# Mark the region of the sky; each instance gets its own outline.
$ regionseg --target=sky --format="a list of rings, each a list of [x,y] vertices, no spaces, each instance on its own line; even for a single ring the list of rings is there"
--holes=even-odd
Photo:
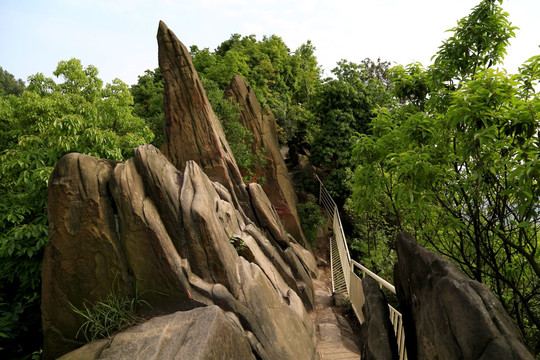
[[[357,62],[366,58],[379,59],[396,64],[407,64],[417,61],[427,66],[443,40],[449,36],[447,30],[456,26],[458,20],[468,15],[478,0],[152,0],[0,0],[0,66],[15,76],[26,81],[27,77],[40,72],[51,78],[59,61],[78,57],[84,66],[93,65],[99,70],[99,77],[107,83],[117,77],[131,86],[144,71],[158,67],[156,35],[159,21],[163,20],[176,35],[188,48],[192,45],[213,50],[233,34],[254,35],[260,40],[265,36],[280,35],[292,52],[310,39],[315,48],[318,61],[327,77],[340,59]],[[540,0],[505,0],[502,5],[513,25],[519,27],[506,56],[503,67],[514,74],[520,65],[532,56],[540,54]]]

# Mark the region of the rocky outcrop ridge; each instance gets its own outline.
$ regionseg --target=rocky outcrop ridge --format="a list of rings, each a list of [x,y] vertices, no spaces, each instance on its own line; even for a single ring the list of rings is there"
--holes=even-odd
[[[246,128],[254,134],[254,140],[251,145],[252,152],[263,152],[265,161],[265,165],[254,170],[255,174],[264,179],[263,187],[272,204],[277,210],[287,232],[307,246],[305,238],[300,226],[300,221],[297,211],[297,198],[284,159],[280,152],[277,136],[277,121],[271,112],[263,112],[253,90],[240,75],[235,75],[225,93],[226,97],[231,99],[236,104],[240,105],[241,109],[239,120]]]
[[[499,302],[486,286],[465,276],[456,266],[441,256],[428,251],[415,242],[409,234],[403,232],[398,235],[397,242],[398,261],[395,271],[395,282],[396,290],[401,306],[406,333],[405,340],[409,359],[534,359],[523,344],[519,332]]]
[[[225,328],[231,328],[227,340],[234,344],[249,343],[249,358],[274,359],[312,359],[316,357],[313,325],[306,312],[314,303],[312,278],[317,272],[313,256],[286,233],[268,197],[258,184],[244,184],[219,123],[212,110],[185,48],[164,23],[160,23],[158,35],[160,65],[165,81],[165,141],[161,151],[148,144],[135,149],[134,157],[123,163],[100,159],[80,154],[68,154],[59,161],[49,180],[49,213],[50,235],[43,264],[43,300],[44,358],[55,358],[82,345],[84,335],[76,333],[84,320],[71,310],[71,304],[79,308],[103,300],[113,289],[117,295],[134,297],[137,291],[153,307],[145,309],[147,315],[166,314],[204,308],[223,320],[220,310],[231,321],[220,321]],[[245,345],[235,345],[240,351],[230,358],[245,358]],[[101,349],[96,358],[106,358],[113,351]],[[158,351],[141,345],[138,351]],[[132,354],[115,358],[131,358],[137,354]]]

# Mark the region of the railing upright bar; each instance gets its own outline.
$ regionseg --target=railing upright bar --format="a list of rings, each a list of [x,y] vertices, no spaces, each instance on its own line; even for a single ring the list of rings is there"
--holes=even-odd
[[[334,275],[333,266],[333,259],[332,248],[333,246],[332,241],[330,238],[331,244],[330,242],[329,253],[330,261],[331,277],[332,289],[332,293],[335,293]]]

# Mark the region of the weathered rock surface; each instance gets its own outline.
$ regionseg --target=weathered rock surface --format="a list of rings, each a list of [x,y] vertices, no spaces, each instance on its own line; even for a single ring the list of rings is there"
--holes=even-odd
[[[242,108],[239,121],[250,131],[254,134],[254,140],[251,145],[253,152],[264,152],[265,165],[254,170],[256,175],[264,178],[263,188],[282,220],[286,231],[307,247],[305,238],[300,226],[300,221],[297,211],[297,198],[284,160],[279,148],[277,133],[277,125],[274,115],[268,112],[263,113],[253,90],[240,75],[235,75],[224,95]]]
[[[157,38],[159,51],[158,56],[160,69],[164,80],[164,113],[165,117],[164,140],[161,150],[168,160],[182,172],[188,160],[194,160],[211,179],[219,182],[227,188],[235,204],[239,203],[252,219],[249,209],[249,197],[244,186],[241,175],[220,123],[209,102],[200,80],[191,60],[191,56],[188,51],[175,35],[164,23],[160,21]]]
[[[361,345],[360,343],[361,358],[367,360],[390,360],[399,358],[395,334],[390,319],[388,304],[384,294],[375,280],[370,277],[362,278],[362,288],[365,300],[362,310],[364,318],[364,322],[361,326]]]
[[[314,297],[311,278],[315,273],[313,256],[288,237],[266,194],[258,184],[244,185],[220,126],[208,103],[187,52],[162,22],[159,29],[160,63],[166,83],[166,133],[162,152],[150,145],[135,148],[134,157],[123,163],[97,159],[82,154],[70,154],[60,159],[49,180],[49,213],[50,235],[42,268],[43,288],[42,312],[44,335],[44,359],[56,358],[83,345],[83,334],[77,333],[84,320],[72,311],[70,303],[79,308],[102,300],[113,290],[117,295],[135,297],[136,290],[153,307],[144,310],[150,316],[193,310],[210,311],[216,305],[234,319],[240,331],[227,331],[238,343],[249,342],[251,354],[261,359],[312,359],[316,357],[314,327],[305,310],[313,305]],[[143,349],[145,341],[134,338],[136,351],[155,351]],[[115,341],[125,337],[116,334]]]
[[[228,316],[235,317],[231,314],[228,315],[217,306],[209,306],[183,312],[177,312],[170,315],[156,317],[142,324],[133,327],[108,339],[95,342],[87,345],[71,353],[62,356],[60,360],[73,360],[92,359],[107,360],[158,359],[185,359],[208,360],[221,359],[225,360],[234,359],[255,359],[248,341],[243,335],[243,330],[240,325]]]
[[[409,359],[534,359],[522,342],[518,330],[499,302],[485,285],[468,278],[448,260],[419,246],[409,234],[403,232],[398,235],[397,242],[398,261],[395,271],[395,281],[396,291],[402,307],[403,319],[406,331],[405,338]]]
[[[85,302],[92,303],[104,299],[113,287],[118,294],[134,296],[136,281],[139,290],[154,309],[151,313],[166,313],[214,304],[237,314],[247,332],[253,334],[250,341],[256,354],[263,359],[294,358],[312,359],[314,355],[313,327],[308,318],[301,297],[310,307],[306,282],[310,283],[300,259],[287,247],[287,254],[271,240],[233,206],[230,195],[219,183],[211,182],[195,162],[188,162],[183,173],[170,164],[156,148],[146,145],[136,149],[134,157],[125,163],[114,163],[79,154],[71,154],[61,159],[50,180],[51,200],[49,204],[51,235],[43,266],[43,320],[46,358],[53,358],[81,345],[82,335],[75,336],[83,321],[71,311],[69,303],[82,308]],[[230,240],[231,235],[242,240],[253,255],[252,263],[240,257]],[[293,329],[295,336],[288,335]]]
[[[92,303],[104,299],[113,288],[121,294],[129,292],[131,277],[121,278],[129,273],[118,236],[117,219],[107,185],[112,175],[115,164],[111,161],[101,160],[78,154],[70,154],[63,157],[54,169],[49,186],[49,204],[55,204],[48,207],[49,221],[50,241],[45,250],[42,275],[43,281],[42,301],[44,334],[46,341],[55,345],[55,354],[62,354],[79,346],[74,336],[82,323],[76,314],[70,310],[69,302],[81,309],[85,299]]]

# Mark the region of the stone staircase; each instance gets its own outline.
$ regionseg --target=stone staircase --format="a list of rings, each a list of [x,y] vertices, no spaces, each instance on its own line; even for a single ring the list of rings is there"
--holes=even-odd
[[[319,266],[319,279],[313,279],[315,294],[315,307],[309,314],[316,328],[317,342],[317,351],[320,360],[357,360],[361,358],[357,343],[359,330],[357,325],[353,332],[353,327],[342,314],[346,308],[336,306],[332,289],[331,271],[330,266],[338,273],[343,274],[337,248],[330,252],[330,247],[336,247],[336,241],[319,233],[315,253]],[[298,154],[298,148],[296,151],[295,160],[290,159],[288,147],[283,147],[281,152],[286,164],[291,178],[295,180],[300,167],[309,172],[309,167],[306,155]],[[345,281],[342,275],[335,285],[338,299],[343,299],[347,292]],[[329,253],[332,253],[334,257],[331,261]]]
[[[355,332],[347,320],[342,314],[346,309],[343,307],[336,307],[334,304],[334,298],[332,294],[329,270],[327,267],[319,267],[320,275],[319,279],[314,280],[315,296],[316,294],[315,306],[310,315],[316,328],[317,336],[317,351],[321,360],[356,360],[360,359],[360,353],[357,344],[357,339],[355,335],[358,331]]]

